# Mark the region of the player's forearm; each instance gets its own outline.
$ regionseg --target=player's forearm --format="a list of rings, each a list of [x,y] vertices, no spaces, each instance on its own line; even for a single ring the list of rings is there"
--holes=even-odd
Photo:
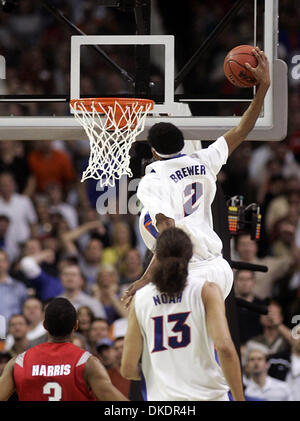
[[[143,274],[141,278],[144,281],[150,282],[152,277],[153,272],[157,261],[156,258],[156,254],[154,254],[147,268]]]
[[[262,108],[266,94],[270,85],[267,82],[259,86],[256,94],[250,105],[243,115],[242,119],[237,127],[242,136],[246,137],[254,127]]]
[[[245,401],[243,390],[242,378],[240,364],[236,351],[233,344],[232,345],[221,349],[217,349],[217,353],[220,364],[225,377],[230,388],[230,390],[235,401]]]
[[[224,135],[228,145],[229,153],[230,154],[243,142],[254,127],[257,120],[260,114],[264,101],[267,92],[270,84],[266,82],[260,85],[255,96],[250,105],[243,115],[239,124]]]
[[[138,365],[134,366],[130,365],[131,364],[125,365],[127,364],[122,364],[121,369],[121,375],[128,380],[137,381],[141,380],[140,369]]]

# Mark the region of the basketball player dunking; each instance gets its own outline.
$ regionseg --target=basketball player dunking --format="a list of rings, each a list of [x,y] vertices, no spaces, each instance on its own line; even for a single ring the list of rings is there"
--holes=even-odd
[[[212,277],[213,281],[218,283],[225,299],[231,290],[233,279],[232,271],[228,263],[222,256],[222,242],[213,229],[211,206],[216,192],[216,177],[221,168],[226,162],[229,155],[242,143],[253,128],[262,108],[265,96],[270,85],[269,66],[268,60],[263,51],[256,47],[253,52],[258,61],[257,67],[253,69],[250,65],[246,66],[253,74],[259,84],[256,94],[237,126],[225,133],[207,148],[195,152],[190,156],[181,153],[184,143],[183,135],[179,129],[170,123],[158,123],[150,129],[148,139],[155,161],[147,166],[145,175],[140,182],[137,195],[144,207],[140,219],[140,228],[142,236],[148,248],[155,252],[156,237],[166,228],[175,226],[185,231],[191,239],[194,247],[194,254],[189,266],[189,273],[206,270]],[[130,287],[123,296],[123,301],[128,306],[135,291],[150,282],[156,258],[154,253],[153,258],[143,276]]]
[[[231,338],[226,318],[224,301],[221,289],[215,282],[207,282],[205,271],[201,276],[188,274],[188,264],[193,254],[193,248],[189,236],[179,228],[168,228],[158,237],[156,251],[157,260],[151,283],[137,291],[130,307],[128,330],[125,338],[121,369],[122,375],[133,380],[141,379],[139,360],[142,355],[142,372],[145,380],[144,399],[151,401],[201,401],[228,401],[228,389],[232,394],[235,401],[244,401],[241,371],[238,356]],[[220,365],[216,362],[215,351],[216,350]]]

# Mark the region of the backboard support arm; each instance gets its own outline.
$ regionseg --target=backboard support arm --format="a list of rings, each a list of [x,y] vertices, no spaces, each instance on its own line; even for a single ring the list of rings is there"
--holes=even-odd
[[[64,16],[62,12],[53,6],[46,0],[42,0],[42,5],[58,20],[70,29],[74,34],[81,35],[87,35],[82,31],[74,24],[70,20]],[[109,65],[117,71],[125,81],[131,85],[135,85],[135,78],[126,71],[116,63],[106,54],[104,50],[97,45],[90,46],[107,61]]]
[[[246,1],[244,0],[238,0],[227,13],[219,23],[210,34],[203,42],[200,46],[195,53],[185,65],[179,72],[175,79],[174,86],[174,91],[177,89],[184,79],[192,70],[198,62],[201,55],[208,47],[213,41],[223,30],[227,25],[235,14],[239,11]]]

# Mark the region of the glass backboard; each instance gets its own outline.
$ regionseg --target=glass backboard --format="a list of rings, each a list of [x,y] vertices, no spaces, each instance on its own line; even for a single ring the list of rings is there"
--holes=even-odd
[[[253,140],[281,140],[286,136],[287,124],[287,65],[277,57],[278,37],[278,2],[271,0],[243,2],[229,1],[227,7],[220,1],[215,1],[213,6],[219,8],[219,22],[209,22],[209,6],[207,1],[199,6],[188,4],[181,17],[177,7],[166,20],[166,5],[156,1],[151,1],[151,29],[147,35],[136,35],[136,22],[133,11],[103,6],[104,1],[94,2],[74,0],[46,2],[26,1],[17,2],[18,6],[9,14],[1,12],[0,21],[0,139],[40,140],[45,139],[73,140],[86,138],[85,133],[70,111],[69,100],[76,97],[135,96],[138,74],[135,58],[141,53],[137,46],[148,47],[149,95],[155,102],[154,112],[147,118],[144,131],[137,140],[144,140],[151,125],[160,121],[169,121],[181,128],[187,140],[213,140],[237,123],[255,93],[255,89],[241,89],[231,86],[223,74],[223,60],[229,50],[239,44],[259,45],[266,53],[271,64],[272,87],[266,97],[263,111],[248,139]],[[223,28],[206,45],[203,33],[209,36],[224,18],[237,3],[241,3],[239,9],[234,13]],[[192,68],[177,86],[176,79],[198,48],[202,51]],[[197,39],[197,32],[203,36]]]

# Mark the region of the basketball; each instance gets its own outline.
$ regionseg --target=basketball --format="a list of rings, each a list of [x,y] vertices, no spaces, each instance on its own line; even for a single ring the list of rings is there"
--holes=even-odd
[[[256,58],[252,51],[254,47],[250,45],[241,45],[236,47],[229,51],[225,58],[224,63],[224,72],[227,79],[234,85],[238,87],[245,88],[251,87],[257,84],[257,82],[252,73],[245,67],[245,63],[249,63],[252,67],[256,67],[258,63]]]

